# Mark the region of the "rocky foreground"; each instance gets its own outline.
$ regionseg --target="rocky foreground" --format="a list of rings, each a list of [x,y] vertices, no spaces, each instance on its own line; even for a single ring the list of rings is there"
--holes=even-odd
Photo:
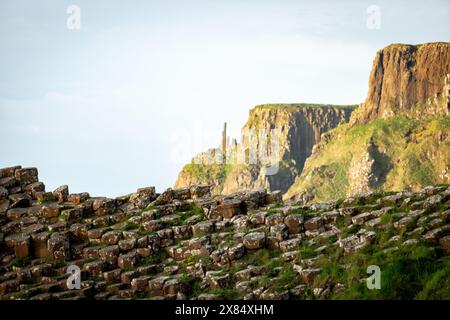
[[[0,169],[0,299],[53,299],[301,299],[378,298],[396,299],[429,298],[450,298],[450,186],[428,186],[418,192],[405,191],[396,193],[364,194],[342,200],[306,205],[296,203],[282,204],[280,193],[261,189],[224,196],[210,196],[210,186],[200,185],[175,190],[169,189],[158,195],[153,187],[141,188],[135,193],[118,198],[90,197],[88,193],[70,194],[67,185],[46,193],[44,184],[38,181],[38,169],[16,167]],[[369,290],[365,283],[368,265],[378,265],[381,270],[381,289]],[[81,289],[69,289],[67,267],[77,265],[81,271]]]

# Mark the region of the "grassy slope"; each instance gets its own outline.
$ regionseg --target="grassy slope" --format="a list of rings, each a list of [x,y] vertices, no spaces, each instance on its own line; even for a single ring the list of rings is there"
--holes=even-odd
[[[333,138],[324,146],[322,150],[312,156],[307,162],[303,173],[291,187],[285,197],[289,197],[307,190],[315,195],[315,200],[324,200],[346,197],[349,186],[347,175],[352,158],[364,152],[371,137],[382,153],[388,156],[392,166],[386,177],[386,181],[377,189],[381,191],[392,190],[400,190],[406,187],[418,188],[425,185],[442,183],[440,176],[443,170],[450,165],[450,147],[448,133],[450,129],[450,117],[446,116],[432,121],[419,121],[398,117],[376,120],[367,124],[351,128],[347,125],[340,126],[331,132]],[[446,137],[443,141],[439,141],[442,137]]]
[[[296,261],[307,259],[317,259],[312,267],[322,269],[319,275],[302,294],[290,296],[294,299],[317,299],[311,288],[324,288],[331,284],[342,284],[346,288],[342,291],[332,292],[327,299],[450,299],[450,292],[448,286],[450,279],[450,256],[442,251],[439,245],[431,241],[426,241],[413,231],[417,226],[415,222],[397,230],[393,225],[398,220],[397,213],[411,211],[410,206],[403,207],[394,207],[392,212],[383,214],[380,226],[374,227],[352,225],[351,229],[346,227],[352,216],[339,216],[335,224],[341,231],[342,238],[350,236],[362,229],[376,232],[376,239],[358,252],[346,253],[336,244],[336,235],[330,238],[318,237],[312,245],[306,238],[295,251]],[[274,292],[283,292],[305,283],[295,270],[291,262],[284,261],[279,250],[266,248],[247,253],[239,262],[221,267],[223,273],[234,274],[250,265],[263,267],[262,275],[252,278],[248,283],[254,288],[263,287]],[[365,279],[369,276],[366,268],[371,265],[379,266],[381,271],[381,290],[371,290],[367,288]],[[233,281],[224,289],[210,289],[209,293],[214,293],[225,299],[243,299]],[[378,199],[387,195],[386,193],[377,193],[368,199],[365,205],[357,205],[362,209],[367,205],[374,205]],[[317,212],[310,212],[306,209],[300,209],[290,214],[301,214],[306,217],[315,216]],[[434,213],[441,212],[448,209],[446,205],[430,209],[426,212]],[[431,218],[427,218],[419,225],[429,231]],[[409,245],[401,245],[404,241],[412,238],[418,239],[417,243]],[[276,205],[267,211],[269,215],[278,213]],[[425,197],[413,197],[413,202],[423,200]],[[316,250],[326,245],[325,250],[320,253]],[[196,294],[205,293],[198,287]],[[397,241],[392,240],[392,236],[399,236]],[[449,235],[449,229],[444,233]]]
[[[191,182],[201,184],[209,184],[214,182],[219,185],[219,189],[224,184],[227,177],[232,173],[237,174],[246,168],[242,165],[220,164],[204,165],[191,163],[184,166],[181,173],[185,176],[189,176]],[[266,104],[255,106],[250,112],[249,118],[245,126],[250,127],[252,126],[258,128],[261,121],[261,114],[254,111],[261,110],[270,110],[281,109],[288,110],[292,112],[300,108],[332,108],[354,110],[358,105],[342,105],[320,104],[296,103],[292,103],[290,104]],[[285,167],[283,162],[281,166],[282,171]],[[283,171],[280,175],[287,174],[287,173]]]

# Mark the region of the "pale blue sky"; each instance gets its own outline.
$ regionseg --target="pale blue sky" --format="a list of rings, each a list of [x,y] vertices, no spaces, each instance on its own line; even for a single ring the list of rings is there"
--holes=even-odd
[[[138,187],[155,185],[159,191],[172,185],[181,168],[195,153],[218,144],[222,122],[227,121],[233,136],[237,137],[250,109],[256,104],[276,102],[301,102],[355,104],[362,102],[366,94],[369,73],[376,51],[393,42],[416,43],[450,40],[450,1],[242,1],[119,1],[105,0],[39,1],[1,0],[0,8],[0,167],[17,164],[39,167],[41,179],[49,190],[67,183],[73,192],[89,191],[92,195],[114,196],[134,191]],[[373,3],[381,8],[381,30],[371,30],[366,27],[366,8]],[[67,7],[73,3],[81,8],[81,30],[66,29]]]

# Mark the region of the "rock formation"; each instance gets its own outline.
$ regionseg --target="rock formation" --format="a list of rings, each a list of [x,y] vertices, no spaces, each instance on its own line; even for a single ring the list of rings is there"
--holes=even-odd
[[[131,194],[116,198],[90,197],[89,193],[70,193],[67,185],[48,193],[43,183],[38,181],[38,169],[15,167],[0,169],[0,300],[94,299],[99,300],[136,299],[194,300],[219,299],[326,299],[348,298],[399,299],[423,298],[448,299],[448,286],[450,243],[450,186],[427,187],[417,192],[367,194],[338,201],[331,201],[309,205],[281,202],[281,193],[258,189],[226,196],[211,197],[210,186],[198,185],[182,189],[169,189],[158,195],[153,187],[142,188]],[[367,262],[378,266],[397,280],[379,290],[367,290],[362,283],[367,276]]]
[[[260,105],[250,111],[249,118],[242,130],[242,138],[240,143],[234,143],[229,147],[226,137],[222,137],[221,147],[199,154],[182,170],[175,184],[176,188],[202,183],[214,185],[213,194],[227,194],[238,191],[260,187],[285,192],[293,182],[296,176],[302,171],[305,161],[310,154],[314,145],[320,141],[322,134],[342,123],[347,122],[353,109],[353,106],[336,106],[322,105],[295,104],[291,105]],[[224,150],[228,150],[225,156],[223,154]],[[220,161],[223,157],[226,161]]]
[[[416,46],[412,45],[394,44],[383,49],[378,52],[374,61],[369,80],[369,91],[366,100],[354,113],[350,121],[351,125],[367,123],[371,120],[390,117],[396,115],[404,115],[414,118],[426,116],[448,115],[450,110],[449,92],[450,88],[450,43],[431,43]]]
[[[313,154],[308,159],[304,169],[285,195],[286,198],[301,199],[308,202],[329,199],[335,199],[353,195],[361,192],[402,190],[406,188],[417,190],[429,184],[450,183],[450,119],[449,115],[450,63],[450,43],[431,43],[417,46],[405,45],[391,45],[378,52],[370,75],[369,92],[367,100],[353,112],[348,125],[343,125],[327,133],[327,137],[315,147]]]
[[[220,145],[195,157],[181,172],[174,189],[170,188],[158,195],[154,187],[139,188],[135,193],[116,198],[92,197],[87,192],[70,193],[66,184],[49,193],[39,180],[37,168],[8,167],[0,169],[0,300],[97,299],[168,299],[172,300],[247,299],[449,299],[450,255],[450,187],[449,44],[438,43],[418,46],[393,45],[379,52],[372,71],[368,98],[349,119],[353,107],[310,105],[266,105],[255,107],[242,131],[242,141],[229,143],[225,124]],[[365,284],[369,265],[379,266],[389,283],[378,290],[368,290]]]

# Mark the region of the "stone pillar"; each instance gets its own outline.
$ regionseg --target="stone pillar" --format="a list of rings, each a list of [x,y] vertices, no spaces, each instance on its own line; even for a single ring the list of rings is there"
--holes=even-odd
[[[226,159],[227,145],[227,124],[225,121],[224,126],[222,133],[222,136],[221,149],[223,157],[224,162],[224,164]]]

